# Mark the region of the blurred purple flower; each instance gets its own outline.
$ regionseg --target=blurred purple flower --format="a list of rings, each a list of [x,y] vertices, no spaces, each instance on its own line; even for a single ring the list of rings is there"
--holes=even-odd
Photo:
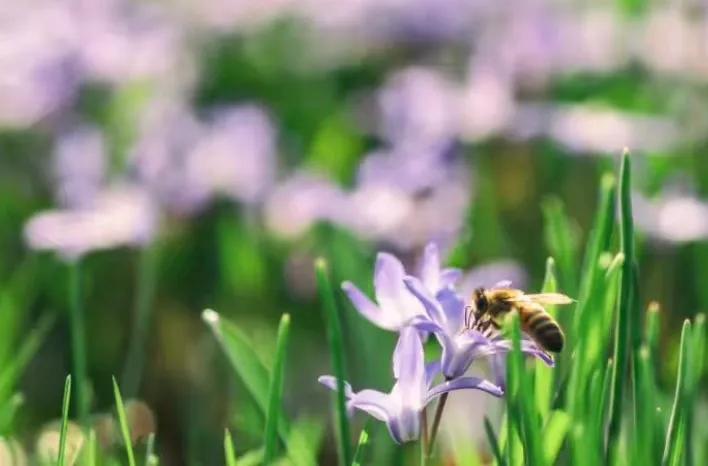
[[[32,125],[67,106],[72,100],[78,89],[80,74],[74,51],[75,31],[70,9],[60,2],[34,2],[30,5],[23,2],[4,2],[0,9],[0,67],[3,71],[0,77],[0,127],[24,127]]]
[[[457,287],[458,292],[464,296],[471,296],[474,290],[479,287],[490,288],[494,288],[499,282],[506,281],[511,282],[515,288],[523,289],[528,281],[528,275],[524,269],[518,262],[511,260],[499,260],[481,264],[465,272]]]
[[[275,130],[266,112],[257,106],[246,105],[223,108],[213,113],[208,121],[199,121],[186,106],[172,103],[162,107],[157,106],[142,127],[131,161],[136,176],[165,207],[180,214],[190,214],[199,210],[220,194],[242,203],[252,203],[261,201],[274,180],[276,169],[276,140]]]
[[[461,228],[471,197],[469,168],[456,157],[457,146],[449,141],[441,142],[435,147],[428,147],[397,146],[389,151],[374,152],[365,158],[360,167],[355,188],[349,197],[349,205],[342,218],[343,223],[362,237],[390,243],[400,249],[407,250],[423,245],[432,240],[443,244],[455,237]]]
[[[457,110],[459,101],[456,87],[436,70],[429,68],[409,68],[394,75],[379,93],[379,103],[381,108],[383,135],[389,142],[409,144],[414,147],[424,146],[450,140],[458,135]]]
[[[633,212],[637,229],[648,235],[652,239],[677,244],[704,240],[708,238],[708,203],[698,198],[693,194],[676,190],[671,190],[656,199],[650,199],[637,192],[633,194]]]
[[[50,210],[36,214],[26,223],[24,232],[25,240],[32,249],[57,251],[65,260],[75,260],[89,252],[123,246],[138,246],[148,244],[155,235],[158,217],[156,209],[144,191],[134,187],[123,186],[109,189],[97,196],[92,204],[81,208],[65,210]]]
[[[511,341],[501,338],[496,332],[482,331],[475,328],[475,322],[473,314],[469,313],[464,300],[451,289],[444,289],[435,295],[431,294],[425,287],[421,281],[414,277],[406,277],[404,281],[409,290],[415,295],[425,307],[427,319],[418,319],[413,324],[424,330],[433,332],[442,347],[441,370],[446,379],[453,379],[463,376],[474,361],[482,357],[487,357],[507,353],[511,348]],[[553,365],[553,359],[531,341],[522,339],[522,351],[540,359],[549,365]]]
[[[81,126],[59,137],[54,147],[54,169],[57,186],[57,196],[61,204],[66,207],[73,208],[89,205],[93,201],[102,188],[106,174],[106,158],[103,135],[97,128],[86,126]]]
[[[197,142],[188,155],[186,162],[186,183],[192,189],[206,197],[213,197],[217,194],[223,194],[237,201],[248,203],[259,201],[274,181],[276,169],[276,131],[267,114],[263,109],[254,105],[244,105],[237,107],[225,108],[215,113]]]
[[[108,0],[96,2],[78,0],[73,7],[78,34],[77,52],[88,78],[115,83],[130,81],[158,79],[163,83],[174,85],[175,80],[181,80],[190,75],[183,53],[185,49],[178,24],[170,20],[166,12],[156,4],[128,2],[121,0]]]
[[[280,236],[291,238],[302,234],[319,221],[331,221],[335,223],[340,223],[340,219],[346,212],[346,201],[344,192],[332,182],[323,177],[310,173],[296,173],[271,191],[265,203],[265,217],[268,228]]]
[[[618,152],[625,146],[638,151],[660,151],[670,149],[681,141],[679,128],[673,120],[664,116],[630,113],[588,104],[563,105],[535,104],[528,103],[520,107],[510,130],[510,136],[522,139],[543,136],[551,138],[564,146],[573,154],[604,155]]]
[[[355,393],[349,384],[345,382],[345,392],[348,410],[358,409],[366,412],[378,420],[385,422],[393,439],[399,443],[417,440],[421,434],[420,415],[426,405],[442,394],[461,389],[478,389],[496,396],[502,396],[503,392],[500,388],[488,381],[475,377],[462,377],[430,388],[439,368],[436,363],[425,367],[423,345],[416,329],[406,328],[401,331],[393,357],[393,371],[396,381],[390,393],[385,393],[374,390],[363,390]],[[337,390],[337,379],[331,376],[320,376],[319,382],[331,389]]]
[[[143,120],[139,125],[137,141],[131,153],[130,165],[137,182],[145,187],[158,202],[169,210],[181,214],[188,214],[197,210],[199,206],[197,199],[187,182],[185,165],[189,152],[201,134],[201,126],[186,104],[178,102],[166,102],[158,101],[143,114]]]

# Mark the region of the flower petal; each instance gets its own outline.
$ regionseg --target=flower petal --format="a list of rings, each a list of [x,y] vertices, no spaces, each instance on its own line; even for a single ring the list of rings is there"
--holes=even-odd
[[[445,382],[436,386],[429,390],[426,399],[426,404],[444,393],[462,389],[476,389],[484,391],[498,397],[502,396],[504,392],[500,387],[487,380],[475,377],[462,377]]]
[[[431,242],[425,247],[420,272],[420,278],[424,286],[432,293],[436,293],[441,288],[440,265],[439,253],[437,245]]]
[[[463,275],[463,271],[461,269],[453,268],[446,268],[441,271],[440,276],[440,288],[451,288],[461,279]]]
[[[430,319],[443,329],[447,329],[447,320],[442,307],[428,291],[420,280],[415,277],[407,276],[404,280],[405,285],[410,291],[421,303]]]
[[[414,316],[424,314],[424,309],[420,302],[408,291],[403,282],[405,271],[400,261],[392,255],[387,253],[378,253],[374,276],[374,283],[376,299],[382,311],[386,316],[386,320],[395,325],[396,328],[400,328],[407,324],[408,320]]]
[[[318,382],[332,390],[335,391],[337,390],[337,378],[333,376],[329,375],[323,375],[318,378]],[[350,398],[354,395],[350,384],[345,381],[344,384],[344,389],[346,398]]]
[[[422,343],[417,330],[411,327],[402,328],[393,356],[393,367],[394,375],[397,380],[397,386],[402,406],[409,406],[418,409],[421,407],[423,396],[427,388],[425,384],[425,373],[424,352]]]
[[[346,293],[349,299],[360,314],[376,326],[388,330],[396,330],[396,328],[385,313],[377,306],[357,287],[352,283],[348,281],[344,281],[341,286],[342,290]]]
[[[373,390],[368,389],[355,393],[348,404],[348,409],[358,409],[366,412],[378,420],[388,423],[392,416],[392,411],[395,409],[394,402],[388,394]]]
[[[463,330],[465,318],[465,302],[460,296],[451,289],[447,288],[442,290],[437,294],[436,299],[442,308],[447,325],[448,332],[452,334],[456,334]]]

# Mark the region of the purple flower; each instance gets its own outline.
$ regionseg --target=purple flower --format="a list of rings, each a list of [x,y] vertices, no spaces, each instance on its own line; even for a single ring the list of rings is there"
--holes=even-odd
[[[451,289],[444,289],[435,295],[431,294],[419,279],[412,277],[405,277],[405,284],[425,307],[427,318],[418,318],[414,323],[418,328],[433,332],[442,347],[441,368],[442,373],[446,379],[454,379],[463,376],[473,362],[480,357],[487,357],[507,353],[511,348],[511,341],[474,328],[475,321],[472,315],[467,315],[465,301]],[[553,365],[553,359],[530,340],[522,340],[522,352],[539,358],[549,365]]]
[[[406,287],[403,280],[406,275],[404,268],[400,261],[392,255],[387,253],[378,253],[376,262],[374,276],[374,283],[376,303],[372,302],[363,292],[349,281],[342,283],[342,288],[348,296],[355,308],[368,320],[379,327],[388,330],[398,330],[415,322],[422,324],[427,320],[425,309],[421,303]]]
[[[419,274],[421,282],[429,292],[435,294],[444,289],[452,288],[462,276],[462,271],[455,268],[441,268],[439,249],[436,244],[431,242],[425,247],[420,269]]]
[[[57,196],[62,205],[73,208],[89,205],[99,193],[103,187],[106,170],[106,154],[104,141],[102,133],[96,128],[89,126],[81,126],[69,132],[61,135],[56,143],[54,151],[54,169],[57,185]]]
[[[417,440],[420,435],[420,414],[427,404],[442,394],[461,389],[478,389],[499,397],[504,393],[501,388],[486,380],[474,377],[463,377],[431,387],[432,382],[439,369],[438,364],[425,365],[422,341],[415,329],[409,327],[402,330],[393,357],[393,371],[396,382],[389,393],[385,393],[370,389],[354,392],[349,384],[345,382],[345,392],[348,410],[358,409],[366,412],[380,421],[385,422],[393,439],[399,443]],[[336,390],[336,378],[329,376],[320,376],[319,382],[331,389]]]
[[[112,248],[129,245],[136,246],[146,245],[154,237],[158,220],[157,212],[149,196],[143,191],[137,188],[125,186],[112,188],[101,193],[90,205],[79,209],[53,210],[37,213],[26,223],[24,231],[25,240],[32,249],[57,251],[66,260],[74,260],[92,251]]]

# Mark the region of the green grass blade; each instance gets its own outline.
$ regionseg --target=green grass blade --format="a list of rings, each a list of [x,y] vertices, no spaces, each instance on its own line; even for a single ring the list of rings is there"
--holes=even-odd
[[[498,466],[505,466],[506,464],[505,458],[502,455],[497,438],[495,434],[492,426],[488,418],[485,415],[484,422],[484,426],[486,435],[493,455],[497,462]]]
[[[570,416],[563,411],[556,410],[552,412],[544,429],[543,440],[543,453],[545,464],[550,465],[554,464],[562,446],[570,426]]]
[[[562,201],[554,196],[543,201],[542,207],[545,223],[544,231],[547,248],[558,263],[560,282],[563,291],[573,297],[577,296],[578,281],[577,276],[578,236],[564,209]]]
[[[593,305],[598,299],[601,292],[603,270],[600,263],[600,258],[603,253],[609,250],[615,220],[616,182],[614,174],[608,173],[602,177],[598,205],[593,227],[588,241],[583,264],[581,282],[578,299],[578,304],[574,318],[574,334],[578,335],[581,330],[587,326],[587,320],[593,311]]]
[[[630,367],[631,346],[633,342],[633,331],[634,319],[635,279],[634,234],[631,201],[631,161],[629,153],[626,149],[622,156],[619,187],[620,197],[620,241],[621,251],[624,255],[619,298],[619,304],[615,322],[615,335],[613,359],[614,363],[610,404],[610,417],[607,438],[609,461],[613,462],[615,458],[618,458],[622,415],[624,407],[624,389]]]
[[[85,320],[83,302],[81,262],[78,260],[69,266],[69,314],[73,364],[75,380],[76,402],[78,416],[82,426],[87,426],[89,412],[88,383]]]
[[[695,317],[692,332],[692,336],[689,365],[689,374],[687,374],[687,397],[684,406],[684,410],[686,417],[686,464],[689,466],[693,465],[695,461],[694,440],[694,426],[696,400],[703,368],[706,339],[705,330],[705,314],[699,314]]]
[[[236,373],[240,378],[262,412],[266,414],[268,410],[269,399],[270,375],[268,370],[253,349],[253,346],[246,334],[233,323],[223,318],[212,309],[203,310],[202,317],[203,321],[209,326]],[[288,425],[285,416],[279,416],[278,432],[283,441],[287,440]]]
[[[525,457],[525,464],[538,465],[543,465],[542,446],[538,414],[535,410],[533,386],[528,379],[521,349],[521,330],[518,314],[514,313],[510,321],[511,329],[512,351],[507,354],[507,388],[506,392],[507,402],[507,410],[511,415],[509,419],[510,424],[514,424],[520,435],[524,449]],[[510,458],[508,463],[513,465],[515,458]]]
[[[126,394],[129,398],[139,391],[145,363],[146,345],[148,341],[154,298],[157,285],[158,263],[158,245],[154,244],[145,247],[140,250],[136,277],[133,321],[130,336],[130,341],[121,380]]]
[[[366,426],[362,430],[360,434],[358,442],[355,450],[352,462],[352,466],[363,466],[363,461],[369,446],[369,435]]]
[[[541,416],[542,422],[546,420],[550,410],[553,392],[554,376],[554,368],[549,367],[541,361],[535,361],[534,381],[535,387],[535,401],[537,409]],[[555,272],[555,263],[552,257],[548,257],[546,264],[546,270],[542,292],[558,292],[558,287]],[[556,311],[555,306],[547,306],[547,311],[555,317]]]
[[[684,451],[685,444],[680,437],[685,434],[685,430],[680,428],[684,421],[683,410],[683,405],[685,402],[687,376],[689,371],[689,355],[691,340],[691,325],[689,320],[685,320],[683,326],[681,336],[678,368],[674,398],[669,423],[667,430],[662,458],[662,466],[669,466],[672,462],[672,458],[681,457]],[[690,410],[694,407],[688,407]]]
[[[0,403],[8,398],[14,389],[22,373],[34,356],[54,324],[55,320],[55,316],[46,312],[40,318],[28,335],[24,338],[19,348],[15,350],[15,354],[0,371]]]
[[[324,431],[324,426],[319,420],[307,417],[303,417],[296,420],[290,428],[288,439],[286,443],[288,461],[294,466],[318,466],[317,457],[323,437]]]
[[[278,450],[278,432],[279,420],[282,410],[282,402],[285,374],[286,360],[290,326],[290,318],[289,314],[283,314],[279,324],[276,343],[275,358],[269,389],[269,399],[265,425],[264,440],[264,464],[269,465],[275,460]]]
[[[649,352],[649,356],[652,361],[656,361],[657,352],[658,352],[660,332],[660,306],[658,302],[652,301],[648,306],[646,314],[644,340]]]
[[[62,414],[59,447],[59,452],[57,462],[58,466],[64,466],[65,462],[68,422],[71,393],[71,375],[67,375],[65,382],[62,405]]]
[[[98,443],[96,435],[96,432],[93,428],[88,431],[87,445],[85,455],[85,459],[82,464],[85,466],[98,466]]]
[[[158,459],[155,453],[155,433],[150,433],[147,440],[146,444],[145,457],[145,466],[153,466],[158,463]]]
[[[656,440],[654,437],[656,420],[655,412],[657,407],[656,400],[656,389],[649,347],[643,346],[637,356],[636,363],[638,366],[638,399],[636,400],[638,417],[637,430],[635,434],[635,455],[641,464],[651,464],[653,458],[657,457],[653,451]]]
[[[129,466],[136,466],[136,463],[131,438],[128,423],[122,398],[117,381],[114,376],[112,379],[114,395],[120,430],[128,461]]]
[[[225,429],[224,434],[224,450],[225,460],[226,466],[238,466],[238,463],[230,431],[227,429]]]
[[[327,325],[327,334],[330,350],[334,375],[337,380],[337,389],[335,397],[335,408],[339,462],[340,466],[345,466],[350,464],[352,460],[350,427],[346,409],[346,400],[344,386],[346,374],[344,355],[344,344],[339,313],[330,279],[326,261],[320,257],[315,264],[315,270],[319,293]]]

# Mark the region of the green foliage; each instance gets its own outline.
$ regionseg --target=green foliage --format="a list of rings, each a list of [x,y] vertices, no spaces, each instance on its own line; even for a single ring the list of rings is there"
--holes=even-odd
[[[231,434],[229,430],[225,428],[224,433],[224,452],[225,462],[226,466],[238,466],[238,462],[236,456]]]
[[[71,394],[71,375],[68,375],[65,381],[62,407],[61,428],[60,432],[58,456],[57,462],[58,466],[64,466],[65,462],[68,424],[68,420]]]
[[[208,309],[203,312],[202,316],[204,321],[209,326],[236,373],[240,378],[264,415],[269,411],[270,375],[268,370],[261,361],[260,357],[256,354],[251,343],[245,333],[234,324],[224,319],[213,310]],[[278,433],[284,442],[287,438],[287,424],[285,416],[281,413],[277,418]]]
[[[282,410],[282,402],[288,341],[290,328],[290,315],[284,314],[281,319],[278,329],[274,364],[270,379],[269,396],[268,409],[267,407],[264,440],[264,464],[271,464],[276,457],[278,445],[278,429],[280,417]]]
[[[335,411],[339,460],[340,466],[344,466],[352,463],[352,457],[350,439],[350,430],[346,408],[346,400],[344,386],[346,374],[344,358],[344,346],[339,314],[332,288],[326,263],[324,259],[318,259],[315,264],[315,270],[319,292],[327,325],[327,333],[334,375],[337,379],[337,388],[335,396]]]
[[[120,431],[129,466],[136,466],[136,462],[132,444],[132,441],[125,409],[120,391],[115,376],[112,380],[113,384],[113,389],[115,401],[115,406],[118,417]]]

